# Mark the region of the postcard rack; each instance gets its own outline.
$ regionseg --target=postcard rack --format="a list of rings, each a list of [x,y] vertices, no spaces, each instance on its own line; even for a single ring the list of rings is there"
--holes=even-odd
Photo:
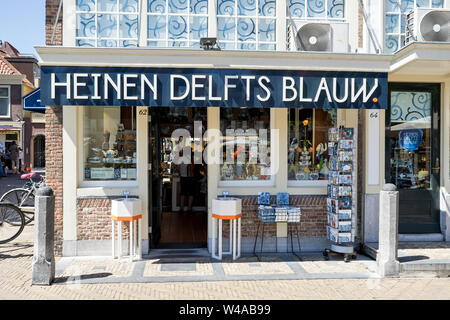
[[[356,205],[357,193],[357,144],[356,140],[357,134],[355,128],[346,128],[342,127],[329,129],[328,136],[328,151],[330,156],[329,165],[329,177],[327,189],[327,238],[330,243],[330,248],[324,249],[323,255],[327,261],[331,253],[344,254],[344,262],[349,262],[351,258],[356,259],[355,246],[356,224],[357,209]]]

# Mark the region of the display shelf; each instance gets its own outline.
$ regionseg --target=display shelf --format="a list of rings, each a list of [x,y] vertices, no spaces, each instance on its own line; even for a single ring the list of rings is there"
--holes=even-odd
[[[328,134],[328,151],[330,156],[329,167],[329,177],[327,189],[327,238],[330,243],[330,248],[324,250],[323,254],[327,260],[331,252],[343,254],[346,262],[350,261],[350,257],[355,258],[354,246],[356,231],[356,206],[357,184],[357,167],[356,128],[330,128]]]
[[[96,180],[135,180],[137,175],[136,168],[136,130],[124,130],[119,126],[115,136],[115,140],[112,144],[109,142],[111,134],[107,130],[104,134],[104,140],[101,146],[101,149],[95,148],[91,148],[91,153],[87,158],[85,162],[85,179]]]

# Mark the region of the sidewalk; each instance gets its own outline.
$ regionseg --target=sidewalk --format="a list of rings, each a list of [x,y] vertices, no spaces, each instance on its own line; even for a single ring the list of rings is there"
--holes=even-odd
[[[182,257],[152,256],[148,259],[135,262],[113,260],[109,257],[87,258],[57,258],[57,276],[52,286],[31,286],[31,267],[33,251],[33,226],[28,226],[15,243],[0,245],[0,299],[187,299],[191,300],[210,299],[379,299],[450,299],[450,278],[413,278],[379,279],[374,272],[375,261],[361,256],[347,264],[337,257],[327,262],[315,255],[306,255],[304,261],[299,261],[295,258],[284,260],[277,256],[265,256],[259,261],[254,257],[244,257],[235,262],[229,261],[218,262],[207,257]]]

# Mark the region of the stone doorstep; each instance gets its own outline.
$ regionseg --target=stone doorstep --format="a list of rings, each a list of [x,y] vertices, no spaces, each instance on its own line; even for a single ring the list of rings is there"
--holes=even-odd
[[[415,256],[426,256],[432,248],[426,247],[421,249],[418,244],[417,247],[412,248],[416,251],[414,256],[402,254],[402,250],[408,250],[400,248],[399,251],[399,256],[400,260],[408,260],[407,257],[412,259],[409,261],[400,261],[400,274],[411,274],[425,272],[429,272],[437,274],[440,276],[450,276],[450,259],[414,259]],[[363,250],[365,254],[376,260],[378,245],[378,243],[367,243],[363,245]],[[444,241],[445,246],[448,247],[450,257],[450,243]],[[441,243],[436,242],[437,250]],[[416,244],[412,243],[412,246],[415,246]],[[426,249],[428,252],[424,253]]]

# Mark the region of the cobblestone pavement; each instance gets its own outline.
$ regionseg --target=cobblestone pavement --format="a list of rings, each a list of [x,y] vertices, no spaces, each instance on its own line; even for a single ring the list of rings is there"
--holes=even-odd
[[[27,226],[16,242],[0,245],[0,299],[62,299],[66,300],[117,299],[167,299],[208,300],[229,299],[233,300],[260,299],[280,299],[284,300],[299,299],[439,299],[450,300],[450,278],[408,278],[380,279],[371,271],[373,261],[358,260],[347,263],[336,260],[325,261],[313,257],[300,262],[294,258],[290,261],[279,260],[279,257],[262,257],[260,261],[252,257],[243,257],[240,263],[225,261],[219,264],[224,276],[218,281],[205,279],[216,273],[219,265],[206,258],[196,258],[193,264],[192,258],[179,258],[166,260],[154,258],[137,262],[115,261],[104,258],[79,258],[72,260],[57,259],[58,272],[56,282],[50,286],[31,286],[31,267],[33,251],[33,225]],[[311,279],[282,279],[294,275],[298,275],[300,271]],[[197,281],[189,281],[189,277],[197,277]],[[169,283],[165,277],[173,278]],[[334,273],[334,278],[330,278],[330,273]],[[234,281],[228,281],[225,277],[229,277]],[[88,283],[93,279],[97,283]],[[275,279],[269,278],[275,274]],[[361,277],[355,278],[355,274]]]

